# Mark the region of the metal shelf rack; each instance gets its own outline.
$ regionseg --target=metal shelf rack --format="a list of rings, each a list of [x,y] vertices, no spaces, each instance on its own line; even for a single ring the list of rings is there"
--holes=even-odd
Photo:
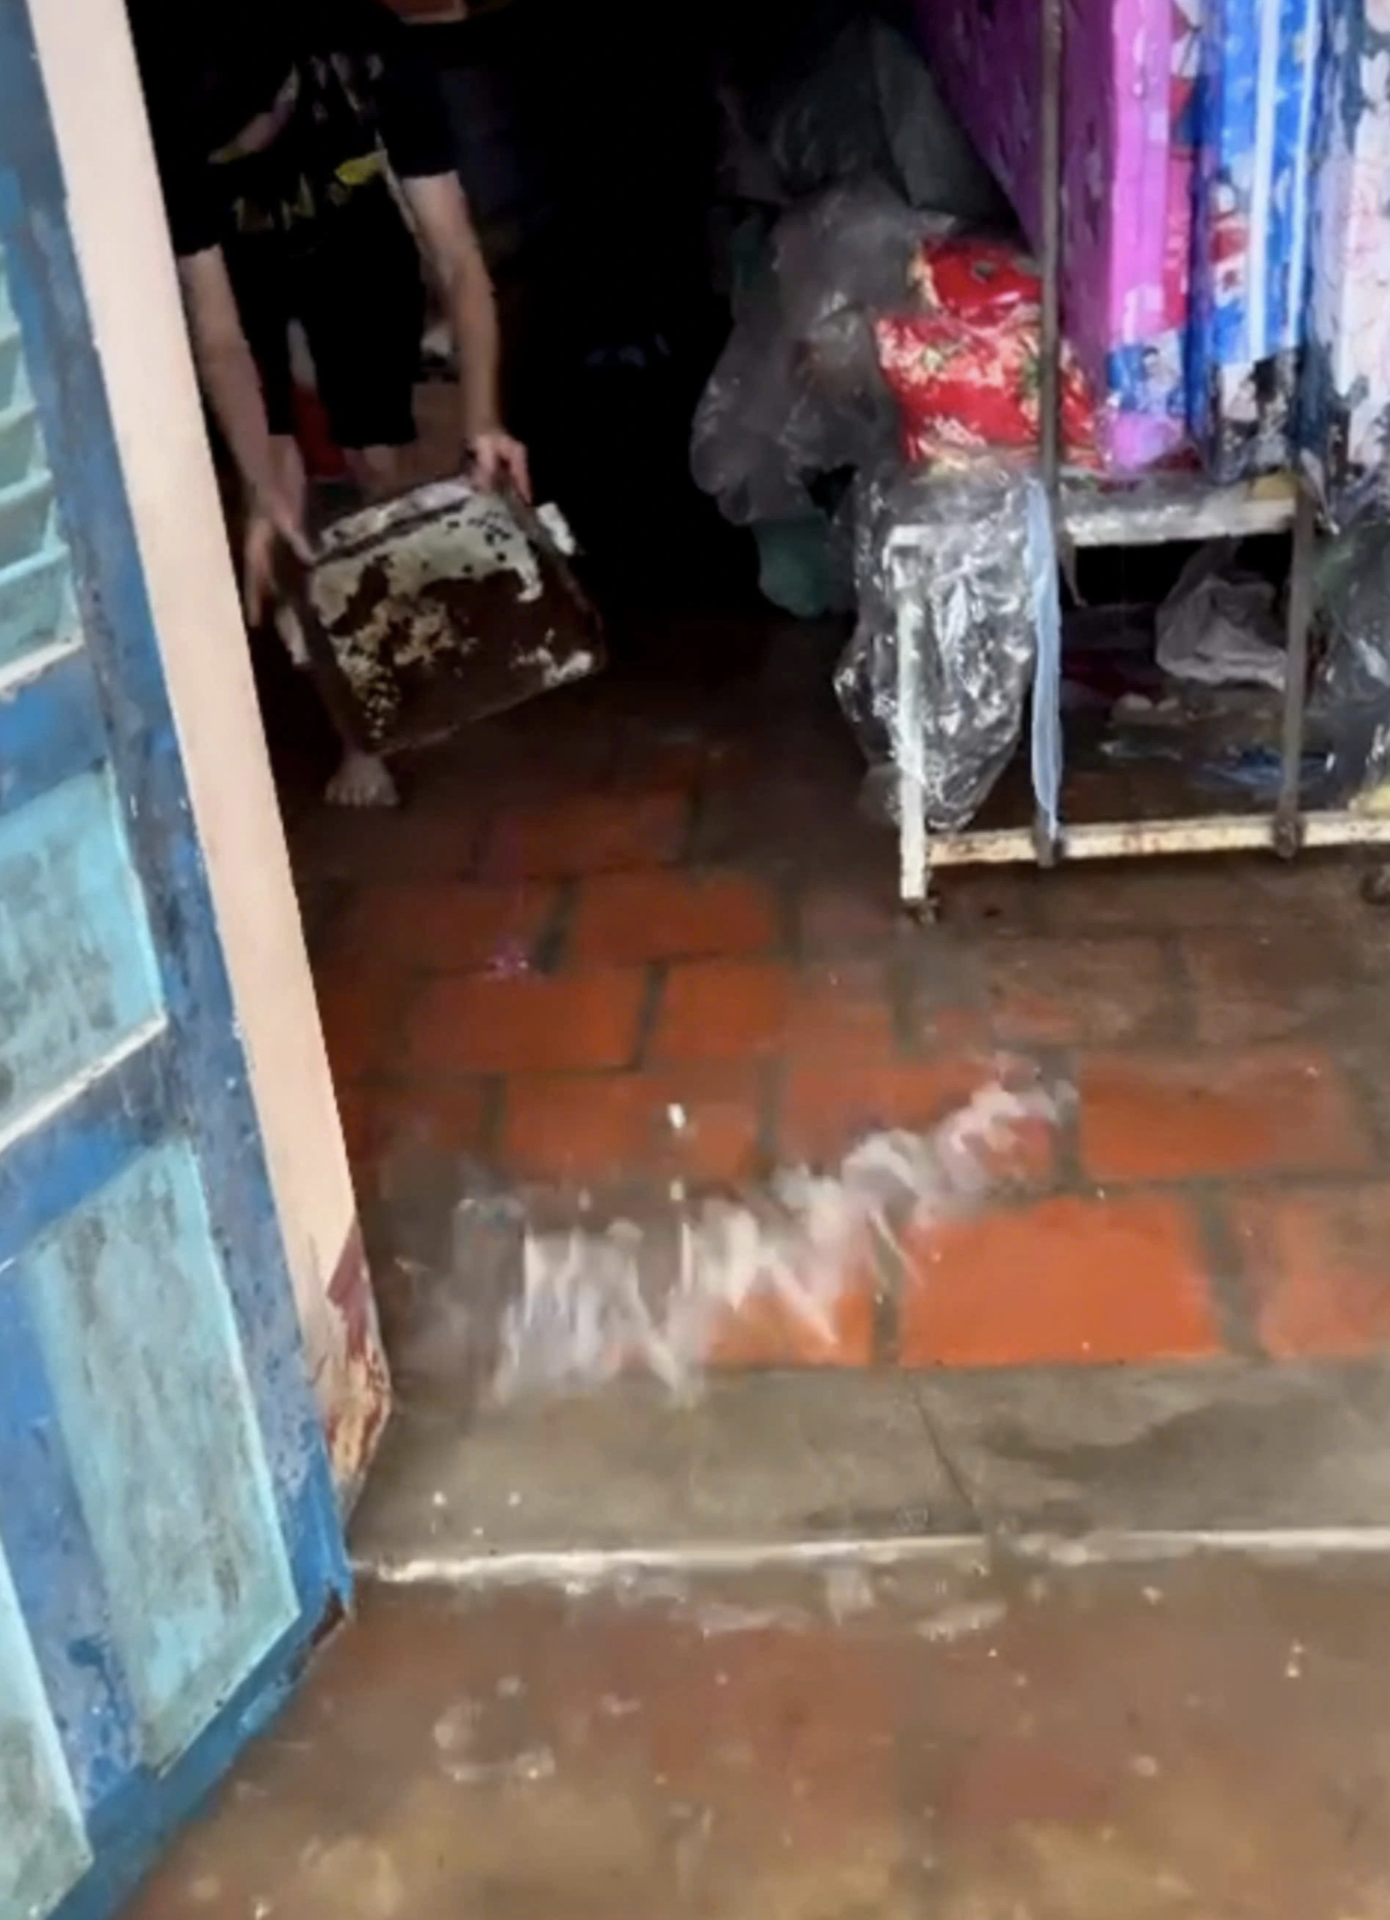
[[[1134,857],[1267,849],[1291,859],[1300,849],[1390,845],[1390,815],[1370,810],[1303,810],[1299,788],[1305,725],[1315,506],[1303,482],[1291,471],[1224,487],[1191,475],[1153,476],[1131,484],[1064,481],[1060,471],[1061,98],[1065,31],[1062,0],[1042,0],[1042,311],[1040,403],[1040,462],[1060,564],[1069,568],[1076,550],[1288,533],[1292,542],[1280,788],[1273,812],[1190,816],[1171,820],[1123,819],[1062,829],[1056,839],[1042,826],[932,834],[924,817],[920,784],[900,766],[898,800],[901,899],[912,912],[928,911],[932,871],[951,866]],[[910,575],[928,559],[926,529],[900,528],[889,544],[888,562],[897,591],[898,724],[903,740],[919,738],[925,691]]]

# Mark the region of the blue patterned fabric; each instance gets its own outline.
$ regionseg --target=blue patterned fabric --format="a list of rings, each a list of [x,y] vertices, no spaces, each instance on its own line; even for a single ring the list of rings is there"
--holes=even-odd
[[[1320,73],[1309,199],[1310,268],[1299,433],[1304,460],[1333,519],[1343,520],[1361,511],[1390,512],[1390,0],[1325,0],[1328,19]]]
[[[1209,471],[1222,481],[1283,465],[1291,455],[1291,414],[1304,324],[1308,220],[1308,159],[1311,149],[1320,20],[1320,0],[1207,0],[1202,25],[1202,55],[1197,110],[1199,126],[1188,389],[1191,428]]]

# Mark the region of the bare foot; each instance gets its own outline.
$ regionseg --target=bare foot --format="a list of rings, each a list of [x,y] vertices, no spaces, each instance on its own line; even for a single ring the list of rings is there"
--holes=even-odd
[[[357,808],[377,808],[397,806],[399,796],[390,772],[383,761],[377,756],[350,750],[345,752],[339,769],[327,786],[325,797],[329,804]]]

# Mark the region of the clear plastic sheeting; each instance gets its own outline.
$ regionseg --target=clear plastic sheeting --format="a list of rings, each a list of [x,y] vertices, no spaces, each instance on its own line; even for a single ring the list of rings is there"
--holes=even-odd
[[[1390,782],[1390,524],[1378,520],[1359,524],[1330,542],[1319,557],[1314,584],[1315,617],[1326,647],[1312,684],[1309,719],[1328,747],[1333,788],[1345,798]]]
[[[1056,666],[1060,637],[1057,576],[1046,498],[1035,476],[993,465],[939,476],[906,475],[860,486],[856,532],[856,566],[860,611],[856,632],[837,670],[836,685],[841,704],[871,764],[868,792],[871,804],[896,820],[904,781],[919,795],[924,820],[932,831],[959,830],[972,819],[1016,750],[1030,687],[1040,675],[1033,741],[1034,787],[1049,830],[1056,832],[1061,759]]]
[[[814,482],[826,475],[874,464],[892,451],[897,415],[879,370],[872,328],[873,313],[903,303],[908,296],[910,266],[921,239],[941,224],[913,211],[884,185],[835,188],[786,214],[773,231],[769,258],[735,305],[735,325],[696,410],[691,443],[692,477],[735,525],[794,520],[818,513]]]
[[[1157,663],[1172,678],[1211,687],[1262,685],[1281,692],[1286,678],[1286,655],[1273,584],[1258,575],[1239,570],[1235,563],[1238,543],[1232,539],[1210,542],[1192,557],[1156,615]]]
[[[729,75],[720,89],[723,124],[721,172],[726,190],[737,199],[784,206],[831,185],[873,177],[892,184],[911,204],[977,223],[1008,218],[1007,202],[963,129],[945,104],[924,59],[904,33],[853,0],[832,0],[808,11],[790,34],[771,74],[757,78]]]

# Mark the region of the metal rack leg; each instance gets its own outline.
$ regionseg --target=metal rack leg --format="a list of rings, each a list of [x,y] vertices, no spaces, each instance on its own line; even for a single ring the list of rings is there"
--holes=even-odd
[[[930,873],[922,756],[925,691],[923,686],[925,613],[911,568],[898,558],[893,564],[894,602],[897,610],[896,719],[893,735],[897,771],[897,805],[899,836],[901,904],[911,913],[924,913],[928,905]]]
[[[921,805],[921,790],[900,779],[899,791],[900,819],[900,896],[902,907],[913,916],[927,916],[930,911],[930,855],[929,840]]]
[[[1275,847],[1282,857],[1291,858],[1298,852],[1302,838],[1301,805],[1301,778],[1306,710],[1309,626],[1311,619],[1312,573],[1315,528],[1314,507],[1309,489],[1300,481],[1295,509],[1288,611],[1285,700],[1283,723],[1281,783],[1274,824]]]

